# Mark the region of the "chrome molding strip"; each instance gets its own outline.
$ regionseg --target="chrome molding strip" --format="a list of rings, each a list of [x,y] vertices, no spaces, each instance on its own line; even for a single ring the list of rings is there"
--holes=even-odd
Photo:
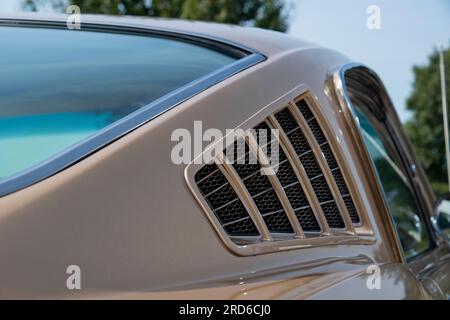
[[[385,229],[389,237],[393,243],[392,247],[396,249],[394,253],[398,261],[406,264],[406,258],[401,249],[401,244],[397,234],[392,230],[395,230],[386,201],[383,195],[381,184],[374,165],[364,141],[360,128],[359,123],[348,93],[345,78],[346,72],[354,68],[363,68],[378,78],[374,72],[366,66],[360,63],[348,63],[330,71],[329,76],[330,86],[326,89],[332,93],[341,109],[350,132],[353,139],[353,143],[356,147],[360,156],[361,163],[365,168],[365,173],[369,180],[377,182],[368,184],[372,190],[371,194],[376,195],[375,203],[380,211],[386,216],[385,222],[389,226]],[[373,234],[373,232],[364,228],[362,234]],[[367,215],[365,218],[368,219]]]
[[[373,233],[365,207],[362,203],[361,196],[356,185],[351,171],[348,167],[348,162],[342,152],[341,148],[338,147],[340,141],[332,131],[327,119],[321,110],[318,106],[317,98],[312,95],[306,97],[306,102],[309,98],[310,103],[315,107],[310,109],[313,115],[312,119],[308,120],[308,125],[310,120],[316,119],[327,141],[323,144],[328,144],[328,145],[338,164],[339,165],[330,171],[333,172],[336,170],[340,171],[349,192],[348,195],[340,194],[344,200],[348,196],[350,196],[360,219],[360,223],[351,223],[358,234],[372,235]],[[325,90],[326,95],[330,97],[329,92],[330,88],[326,85]],[[294,102],[296,103],[300,100],[296,100]],[[323,143],[318,146],[322,147]],[[344,125],[348,126],[348,122]]]
[[[285,213],[295,233],[295,238],[304,238],[305,236],[301,226],[297,218],[289,200],[274,170],[271,166],[262,166],[261,169],[265,171],[266,175],[276,194],[281,203]],[[250,148],[258,157],[259,163],[266,164],[270,163],[266,155],[262,149],[259,145],[255,137],[250,134],[247,136],[248,140],[248,144]]]
[[[183,86],[118,120],[92,135],[69,147],[48,159],[28,169],[0,181],[0,197],[22,189],[49,177],[61,171],[88,156],[132,131],[175,107],[185,101],[232,76],[266,60],[264,55],[249,50],[244,47],[240,47],[241,53],[248,52],[245,56],[235,62]],[[12,25],[18,26],[29,24],[37,25],[51,23],[51,21],[38,22],[33,20],[27,21],[19,21],[0,19],[0,26],[7,22]],[[185,34],[181,37],[190,37],[193,41],[198,36]],[[164,37],[167,33],[177,37],[181,34],[176,34],[163,30]],[[156,30],[147,30],[147,34],[153,34]],[[54,27],[62,22],[53,22]],[[218,40],[207,39],[212,43]],[[230,45],[226,43],[222,43],[223,47]],[[233,44],[234,51],[238,48]],[[106,26],[107,30],[112,26]],[[134,29],[128,26],[128,30]],[[96,27],[103,28],[101,25]]]
[[[272,113],[268,118],[269,125],[273,128],[279,130],[280,145],[283,145],[285,148],[285,153],[291,166],[292,167],[303,190],[310,206],[321,228],[321,233],[326,236],[330,236],[330,230],[329,226],[322,209],[320,203],[303,166],[299,159],[299,157],[293,147],[289,139],[276,118]]]
[[[314,154],[320,168],[324,176],[330,190],[341,214],[341,216],[345,225],[346,232],[349,232],[350,234],[354,234],[354,228],[338,187],[331,172],[326,159],[311,129],[296,105],[290,101],[289,105],[289,109],[294,117],[298,122],[300,127]],[[299,100],[304,99],[310,108],[311,109],[310,103],[305,95],[304,97],[299,98]],[[339,229],[334,229],[333,228],[334,232],[339,232]]]
[[[182,31],[177,29],[157,28],[152,26],[148,26],[136,24],[123,23],[120,25],[114,24],[108,21],[104,21],[98,22],[90,21],[88,22],[81,22],[81,30],[69,30],[72,32],[81,32],[85,31],[114,33],[146,36],[161,37],[169,39],[187,42],[200,46],[207,47],[214,50],[239,58],[245,57],[246,55],[259,52],[242,44],[231,41],[227,39],[200,33]],[[65,17],[60,20],[56,19],[52,19],[34,18],[30,17],[10,18],[0,17],[0,26],[15,27],[31,27],[42,28],[67,29]]]

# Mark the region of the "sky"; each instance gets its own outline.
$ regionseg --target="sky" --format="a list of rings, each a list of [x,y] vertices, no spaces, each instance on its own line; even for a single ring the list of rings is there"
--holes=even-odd
[[[373,69],[382,79],[396,107],[402,121],[406,121],[411,116],[407,111],[405,106],[407,97],[411,94],[414,77],[412,70],[413,66],[426,64],[429,56],[433,50],[441,45],[448,47],[450,43],[450,0],[311,0],[289,0],[295,6],[290,11],[290,27],[288,33],[295,37],[299,37],[336,50],[342,52],[354,61],[363,63]],[[380,29],[368,29],[366,23],[370,15],[366,11],[370,5],[376,5],[380,10]],[[0,12],[20,10],[20,0],[0,0]],[[447,64],[450,69],[450,60]]]
[[[434,48],[444,45],[448,47],[450,43],[450,0],[354,0],[301,0],[295,2],[295,8],[291,13],[292,22],[289,32],[292,36],[300,37],[341,52],[356,62],[361,62],[374,70],[382,79],[403,122],[411,116],[405,107],[407,97],[411,94],[414,77],[412,69],[414,65],[423,65],[427,63],[428,59]],[[366,23],[369,16],[366,11],[369,5],[377,5],[380,10],[380,30],[368,29]],[[450,68],[450,60],[446,66]]]

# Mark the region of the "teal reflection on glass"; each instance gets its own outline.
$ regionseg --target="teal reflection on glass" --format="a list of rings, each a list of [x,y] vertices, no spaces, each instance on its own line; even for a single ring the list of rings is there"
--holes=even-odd
[[[2,43],[0,53],[0,179],[6,178],[31,167],[51,157],[112,123],[176,89],[234,62],[236,58],[210,49],[185,42],[156,37],[58,29],[25,28],[2,26],[0,32]]]
[[[111,122],[111,114],[105,113],[95,113],[82,112],[78,113],[60,113],[36,115],[0,118],[0,148],[1,152],[0,161],[0,177],[5,177],[21,169],[30,167],[46,159],[51,155],[56,153],[94,133],[107,125]]]
[[[355,108],[355,112],[360,126],[365,143],[380,180],[388,208],[393,218],[396,229],[406,258],[411,258],[427,250],[430,245],[430,241],[426,226],[417,208],[412,189],[407,177],[395,160],[392,153],[388,152],[380,135],[366,116],[359,108]]]

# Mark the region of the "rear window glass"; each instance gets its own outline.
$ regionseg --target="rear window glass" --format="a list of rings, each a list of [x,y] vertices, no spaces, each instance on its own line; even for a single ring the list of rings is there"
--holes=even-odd
[[[9,177],[41,162],[155,100],[189,83],[236,61],[236,58],[211,49],[186,42],[166,38],[113,33],[5,26],[0,28],[1,49],[0,54],[0,180]]]

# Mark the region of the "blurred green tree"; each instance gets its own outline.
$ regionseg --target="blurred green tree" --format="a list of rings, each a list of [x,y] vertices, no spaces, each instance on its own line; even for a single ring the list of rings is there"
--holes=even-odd
[[[441,88],[439,68],[439,54],[436,49],[429,58],[428,64],[423,66],[415,66],[413,70],[415,78],[413,86],[413,91],[407,102],[407,109],[413,112],[410,120],[405,123],[406,132],[410,139],[436,194],[439,195],[448,191],[446,164],[442,109]],[[447,100],[449,100],[450,94],[449,90],[450,86],[450,48],[444,52],[444,59],[446,63],[446,70],[445,72],[447,93]],[[450,107],[450,100],[448,104]]]
[[[67,0],[23,0],[23,6],[26,10],[33,11],[38,11],[40,7],[49,3],[58,11],[63,11],[64,7],[70,4],[78,5],[81,9],[81,13],[91,13],[117,15],[134,15],[173,18],[208,21],[258,27],[285,32],[288,27],[288,15],[285,1],[281,0]]]

